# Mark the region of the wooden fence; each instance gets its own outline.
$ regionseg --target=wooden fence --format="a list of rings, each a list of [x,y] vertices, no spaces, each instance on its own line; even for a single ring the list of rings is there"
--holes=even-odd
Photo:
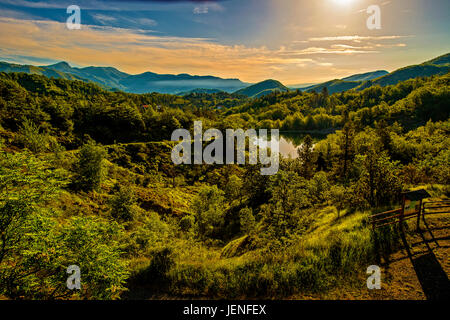
[[[403,228],[403,221],[415,218],[417,219],[417,228],[419,228],[420,222],[420,218],[426,215],[441,214],[450,213],[450,198],[449,200],[431,201],[424,202],[423,204],[421,200],[418,209],[411,212],[405,212],[404,203],[401,209],[400,208],[372,215],[369,218],[370,223],[374,229],[385,226],[395,224],[399,224],[400,228]]]

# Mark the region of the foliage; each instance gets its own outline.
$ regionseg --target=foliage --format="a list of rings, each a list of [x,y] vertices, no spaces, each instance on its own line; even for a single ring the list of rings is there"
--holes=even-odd
[[[111,216],[115,219],[119,221],[126,222],[133,220],[136,214],[136,210],[135,205],[136,201],[135,196],[131,189],[126,187],[120,187],[116,194],[110,199],[109,204],[111,212]]]
[[[224,192],[218,189],[217,186],[205,186],[200,189],[199,194],[193,201],[192,208],[196,215],[198,232],[201,237],[217,237],[222,230],[221,229],[224,223],[225,207],[225,203]]]
[[[0,278],[2,284],[0,292],[14,298],[34,298],[43,299],[66,298],[76,295],[81,298],[102,299],[117,298],[123,290],[123,284],[127,274],[126,266],[120,259],[119,241],[120,229],[118,225],[102,222],[92,218],[74,217],[60,225],[58,213],[48,207],[48,202],[56,197],[67,182],[64,172],[60,170],[49,170],[48,165],[28,153],[7,154],[1,151],[0,156]],[[83,286],[81,291],[76,293],[67,290],[65,283],[67,277],[66,268],[73,263],[81,267]]]
[[[98,190],[104,174],[103,171],[103,161],[106,154],[104,148],[95,144],[94,142],[90,141],[80,149],[77,161],[74,166],[74,170],[75,174],[74,178],[73,183],[76,189],[86,191]]]

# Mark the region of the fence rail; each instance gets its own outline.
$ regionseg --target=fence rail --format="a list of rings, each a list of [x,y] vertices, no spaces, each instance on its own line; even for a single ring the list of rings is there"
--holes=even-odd
[[[412,212],[405,213],[404,207],[376,214],[369,216],[369,220],[373,228],[379,228],[385,226],[395,224],[399,224],[402,228],[402,222],[413,218],[417,218],[417,228],[419,229],[420,222],[420,218],[429,215],[450,213],[450,200],[441,200],[437,201],[428,201],[423,203],[421,202],[419,206],[419,209]]]
[[[426,215],[435,214],[439,214],[450,213],[450,200],[442,200],[444,201],[439,201],[425,202],[423,205],[423,214]]]

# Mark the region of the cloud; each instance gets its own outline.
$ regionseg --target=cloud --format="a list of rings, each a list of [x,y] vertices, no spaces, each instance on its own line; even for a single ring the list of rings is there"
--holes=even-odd
[[[210,11],[209,10],[207,6],[198,6],[193,9],[193,13],[196,14],[206,14]]]
[[[219,4],[215,2],[206,2],[208,3],[203,2],[202,5],[196,6],[194,7],[193,12],[195,14],[206,14],[210,12],[211,11],[219,12],[224,11],[224,7]]]
[[[140,25],[147,26],[157,26],[158,24],[155,20],[147,18],[140,18],[136,20]]]
[[[117,18],[110,16],[109,16],[102,14],[93,14],[92,17],[96,20],[103,24],[108,24],[108,23],[117,21]]]
[[[299,55],[318,55],[329,54],[339,55],[362,54],[377,53],[380,51],[366,50],[375,48],[372,46],[358,47],[343,45],[333,45],[329,48],[319,47],[309,47],[302,49],[293,50],[288,52],[284,52],[281,54],[298,56]]]
[[[320,37],[316,37],[310,38],[307,40],[311,42],[316,41],[353,41],[372,40],[389,40],[414,37],[411,35],[403,36],[399,35],[381,36],[362,36],[354,35],[352,36],[342,36]]]
[[[83,10],[97,10],[120,11],[168,11],[180,9],[185,10],[190,10],[192,4],[207,4],[209,9],[213,6],[220,7],[219,0],[77,0],[76,4],[80,6]],[[53,9],[66,9],[69,5],[74,4],[72,0],[49,0],[43,1],[21,0],[0,0],[0,4],[12,5],[17,7]]]
[[[16,0],[0,0],[0,3],[17,6],[23,7],[36,8],[52,8],[50,9],[57,8],[63,8],[69,6],[56,3],[52,3],[48,1],[46,2],[41,1],[35,2],[36,1]]]

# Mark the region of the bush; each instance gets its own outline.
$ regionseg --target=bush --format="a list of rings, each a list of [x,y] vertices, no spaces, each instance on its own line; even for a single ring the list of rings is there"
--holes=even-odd
[[[152,259],[148,267],[138,273],[135,277],[134,282],[146,285],[155,284],[167,284],[168,280],[168,274],[171,269],[175,264],[172,255],[172,250],[168,248],[164,248],[154,252]]]
[[[199,235],[204,238],[212,238],[217,237],[222,230],[224,224],[225,208],[225,203],[224,192],[218,189],[217,186],[203,186],[199,194],[194,200],[192,206],[193,210],[196,214],[198,231]]]
[[[31,121],[26,118],[19,129],[18,135],[18,142],[22,144],[26,148],[35,153],[46,151],[48,149],[50,140],[48,135],[40,133],[40,128]]]
[[[190,231],[194,226],[195,224],[195,218],[189,214],[181,219],[179,224],[181,229],[186,232]]]
[[[110,212],[112,217],[117,220],[125,222],[131,221],[134,219],[136,212],[135,204],[136,202],[135,196],[133,192],[130,188],[124,187],[120,187],[118,192],[109,200]]]
[[[239,211],[240,220],[241,233],[242,232],[246,234],[250,234],[253,230],[255,226],[255,217],[253,216],[253,212],[251,208],[244,208]]]
[[[106,152],[102,146],[98,146],[92,141],[88,141],[81,149],[78,155],[78,159],[74,167],[75,174],[73,184],[76,190],[82,190],[87,192],[99,189],[103,176],[103,161],[106,155]]]

